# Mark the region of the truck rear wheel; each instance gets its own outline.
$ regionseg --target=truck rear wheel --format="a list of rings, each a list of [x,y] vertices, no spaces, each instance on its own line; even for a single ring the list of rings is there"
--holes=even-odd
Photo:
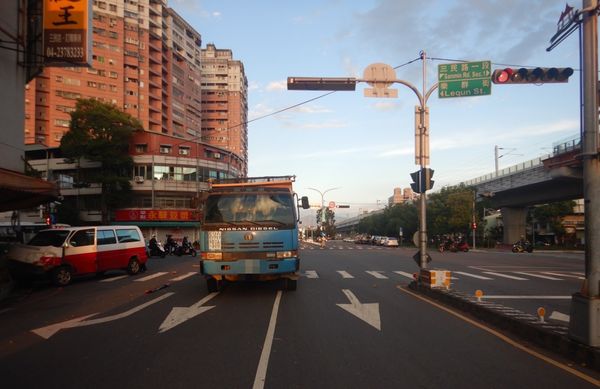
[[[207,278],[207,288],[209,293],[214,293],[220,291],[221,288],[222,290],[222,285],[223,281],[222,280],[218,280],[214,278],[210,277],[211,278]]]
[[[298,284],[298,280],[293,280],[290,278],[286,278],[285,283],[285,289],[288,290],[296,290],[296,288]]]

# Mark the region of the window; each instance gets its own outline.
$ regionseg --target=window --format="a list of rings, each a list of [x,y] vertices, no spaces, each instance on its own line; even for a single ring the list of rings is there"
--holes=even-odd
[[[136,153],[146,153],[147,151],[147,144],[136,144],[135,147]]]
[[[141,240],[137,230],[133,229],[119,229],[115,231],[117,231],[117,236],[120,244],[121,243],[132,242],[136,242]]]
[[[160,153],[163,154],[170,154],[171,152],[171,146],[169,145],[160,145]]]
[[[186,147],[179,147],[179,154],[182,155],[189,155],[190,153],[190,148]]]
[[[69,244],[74,247],[77,247],[93,245],[95,240],[95,234],[94,229],[83,229],[85,230],[80,230],[75,233],[71,238]]]
[[[113,230],[98,230],[97,244],[100,245],[116,244],[116,238],[115,234]]]

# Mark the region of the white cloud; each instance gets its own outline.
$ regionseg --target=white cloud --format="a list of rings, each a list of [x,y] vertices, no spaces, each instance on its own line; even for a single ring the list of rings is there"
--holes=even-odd
[[[382,102],[378,102],[372,105],[372,106],[375,110],[382,111],[387,111],[398,110],[402,109],[403,105],[401,103],[392,101],[386,101]]]
[[[331,113],[332,111],[330,109],[315,105],[304,105],[297,107],[292,110],[294,112],[311,114],[320,113]]]
[[[287,88],[287,82],[288,81],[285,80],[281,81],[270,81],[266,88],[267,91],[285,91]]]
[[[402,148],[399,148],[386,151],[385,151],[381,153],[376,157],[380,158],[390,158],[400,156],[413,155],[414,153],[414,148],[406,147]]]
[[[248,87],[248,91],[252,91],[259,90],[261,86],[261,85],[259,82],[255,81],[249,81]]]

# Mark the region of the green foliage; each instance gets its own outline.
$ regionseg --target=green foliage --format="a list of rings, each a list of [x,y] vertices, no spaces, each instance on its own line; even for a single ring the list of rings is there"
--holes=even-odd
[[[553,232],[559,237],[565,235],[565,230],[562,224],[563,217],[573,213],[573,209],[576,203],[572,200],[563,201],[537,206],[530,210],[530,216],[540,224],[543,225],[548,225]]]
[[[60,148],[66,158],[72,161],[79,161],[83,158],[90,161],[100,162],[102,167],[96,174],[92,174],[88,177],[89,181],[100,183],[102,187],[102,208],[103,222],[108,222],[109,209],[116,207],[119,203],[127,198],[131,189],[130,180],[133,165],[133,161],[129,153],[129,143],[134,131],[144,130],[141,124],[137,119],[109,104],[92,99],[79,99],[76,104],[75,111],[71,113],[71,119],[70,130],[62,138]]]
[[[322,230],[327,236],[331,237],[335,237],[336,233],[335,222],[335,215],[334,211],[328,208],[322,208],[317,210],[316,217],[316,222],[319,227],[317,231],[320,234]],[[324,212],[325,219],[323,222],[323,213]]]
[[[399,231],[402,227],[404,238],[409,239],[418,229],[418,215],[416,206],[412,203],[405,203],[403,204],[397,204],[391,207],[386,207],[383,212],[368,216],[360,220],[358,228],[359,232],[372,235],[391,236],[395,237],[399,236]]]
[[[447,187],[438,192],[431,194],[428,199],[427,215],[429,235],[431,236],[452,233],[464,233],[470,229],[470,225],[473,219],[474,189],[461,185],[454,187]],[[475,215],[481,215],[481,211],[476,208]],[[475,221],[480,221],[478,216]]]

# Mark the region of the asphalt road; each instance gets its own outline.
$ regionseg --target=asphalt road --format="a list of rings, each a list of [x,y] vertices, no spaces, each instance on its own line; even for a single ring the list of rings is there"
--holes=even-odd
[[[122,277],[122,273],[109,274],[103,278],[86,279],[62,289],[42,285],[29,293],[22,292],[0,307],[0,376],[5,387],[89,388],[191,388],[263,388],[417,388],[458,387],[462,388],[571,387],[598,387],[598,374],[574,369],[556,357],[549,359],[539,350],[516,342],[463,316],[460,312],[448,311],[404,288],[416,266],[410,257],[411,252],[400,249],[362,250],[332,247],[324,250],[307,248],[302,251],[303,277],[299,280],[297,292],[279,291],[277,283],[250,283],[230,284],[219,294],[208,294],[204,280],[196,274],[198,261],[189,257],[152,259],[147,272],[133,277]],[[453,266],[468,268],[474,260],[457,254],[451,261]]]

